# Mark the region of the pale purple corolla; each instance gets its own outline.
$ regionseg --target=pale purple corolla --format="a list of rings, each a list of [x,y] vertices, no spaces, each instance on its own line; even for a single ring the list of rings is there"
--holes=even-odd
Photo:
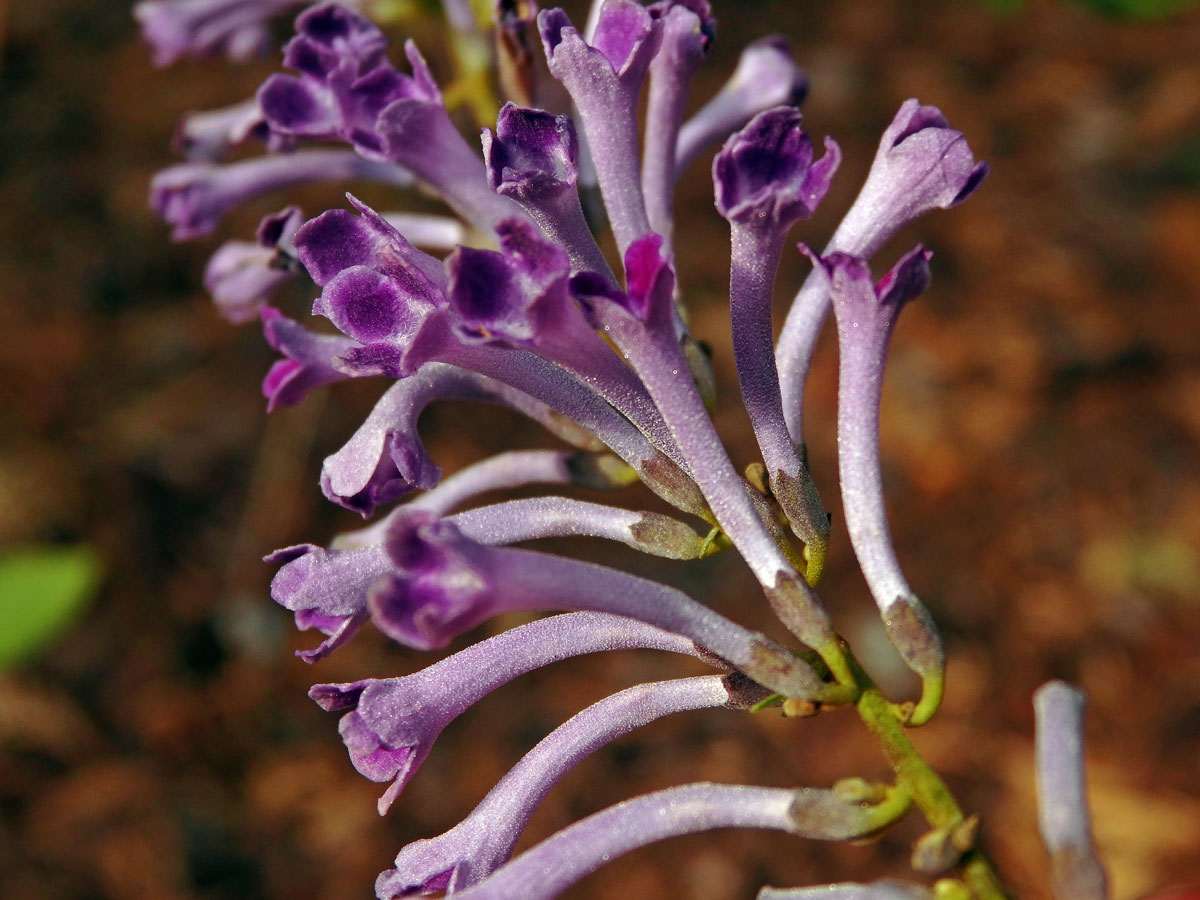
[[[823,251],[823,255],[839,252],[870,259],[897,230],[930,210],[950,208],[962,202],[976,190],[989,171],[986,162],[976,162],[963,134],[953,129],[937,107],[924,106],[913,98],[905,102],[883,135],[869,174],[855,201]],[[829,309],[829,295],[816,275],[807,278],[792,304],[775,350],[784,410],[792,440],[803,444],[803,387],[819,333]]]
[[[182,119],[177,127],[173,141],[173,149],[190,161],[218,162],[226,158],[230,152],[253,137],[264,139],[268,136],[267,127],[256,99],[252,98],[218,109],[188,112]]]
[[[624,617],[597,613],[566,613],[520,626],[467,648],[413,674],[396,678],[363,680],[347,684],[316,684],[309,695],[327,711],[350,710],[338,726],[356,769],[375,782],[393,782],[379,801],[379,813],[385,813],[428,755],[439,734],[450,722],[491,692],[523,674],[565,659],[592,653],[628,649],[652,649],[696,656],[698,651],[689,639]]]
[[[713,161],[713,178],[717,210],[731,225],[730,303],[734,350],[742,396],[762,455],[771,490],[796,534],[806,543],[809,583],[815,583],[822,569],[830,524],[802,452],[793,445],[785,422],[773,352],[772,304],[776,273],[788,232],[799,221],[810,217],[826,194],[841,157],[837,143],[825,138],[825,155],[815,163],[812,142],[801,127],[801,114],[792,107],[777,107],[759,114],[729,139]]]
[[[636,797],[591,815],[566,828],[497,869],[491,876],[453,894],[466,900],[551,900],[583,877],[624,853],[663,839],[729,827],[771,829],[817,840],[849,840],[871,833],[903,811],[905,803],[886,802],[877,807],[846,803],[832,791],[809,789],[788,789],[700,783],[680,786]],[[376,881],[377,898],[385,900],[408,895],[406,880],[388,869]]]
[[[531,749],[463,820],[443,834],[406,845],[396,857],[393,868],[383,876],[391,895],[425,894],[441,890],[454,894],[484,879],[508,860],[514,847],[541,801],[566,773],[607,744],[662,717],[687,711],[723,707],[745,709],[764,698],[767,692],[740,676],[709,675],[633,686],[597,702],[564,723]]]
[[[436,649],[502,612],[556,610],[599,611],[628,616],[686,636],[759,682],[787,696],[811,700],[823,699],[828,692],[808,664],[774,641],[735,624],[676,589],[615,569],[529,550],[484,545],[468,539],[451,520],[437,518],[418,510],[394,520],[387,535],[386,549],[395,568],[370,588],[368,606],[375,626],[401,644],[418,649]]]
[[[299,403],[312,389],[344,380],[350,376],[334,367],[332,361],[356,345],[354,341],[341,335],[315,334],[272,307],[264,306],[260,311],[264,335],[268,344],[283,356],[271,366],[262,383],[262,391],[267,400],[267,411]]]
[[[172,237],[176,240],[188,240],[210,233],[225,214],[259,196],[306,183],[350,180],[375,182],[400,187],[411,185],[412,177],[408,171],[391,163],[366,159],[350,150],[313,150],[271,154],[221,165],[208,162],[187,162],[174,165],[158,172],[151,181],[151,204],[157,213],[173,227]]]
[[[1081,691],[1064,682],[1054,681],[1041,686],[1033,697],[1036,720],[1036,765],[1039,826],[1043,842],[1050,854],[1055,895],[1060,900],[1105,900],[1109,896],[1107,877],[1098,855],[1093,835],[1085,782],[1083,716],[1086,697]]]
[[[291,206],[260,221],[255,242],[233,240],[222,244],[209,260],[204,273],[204,283],[221,315],[235,324],[251,321],[279,289],[294,278],[298,270],[291,239],[304,218],[298,207]]]
[[[141,27],[144,40],[153,48],[155,65],[166,66],[186,58],[198,58],[222,54],[237,62],[266,53],[272,46],[268,20],[284,12],[311,3],[311,0],[143,0],[134,6],[134,16]]]
[[[659,0],[648,7],[652,17],[662,20],[662,36],[659,50],[651,63],[641,166],[641,176],[649,229],[664,236],[665,245],[670,247],[673,233],[673,196],[677,178],[675,168],[679,133],[683,123],[691,78],[703,60],[715,36],[716,24],[707,0]]]
[[[598,178],[604,205],[621,253],[638,237],[650,231],[640,177],[637,116],[638,95],[661,40],[661,24],[636,0],[606,0],[600,9],[597,24],[589,39],[580,34],[562,9],[543,10],[537,21],[551,74],[565,86],[576,107]]]
[[[839,339],[838,454],[843,510],[854,553],[882,617],[884,628],[903,660],[923,681],[922,697],[912,715],[913,724],[921,724],[935,712],[942,695],[945,657],[940,636],[927,609],[908,585],[896,557],[887,522],[879,456],[879,412],[885,362],[891,335],[902,307],[922,293],[929,284],[929,252],[919,245],[900,259],[876,285],[865,259],[837,252],[820,257],[811,254],[818,281],[833,302]]]
[[[378,506],[387,504],[417,489],[431,489],[439,482],[441,470],[426,452],[417,427],[420,415],[430,403],[448,400],[466,400],[502,405],[538,422],[557,436],[583,449],[595,450],[603,446],[594,436],[534,398],[483,375],[440,363],[426,363],[414,375],[392,384],[354,435],[323,463],[320,481],[322,491],[330,501],[369,517]]]
[[[676,179],[711,146],[745,125],[757,114],[778,106],[799,106],[808,92],[808,79],[792,58],[787,42],[782,37],[772,36],[749,43],[742,51],[737,68],[723,87],[699,110],[681,126],[678,134],[673,172]]]

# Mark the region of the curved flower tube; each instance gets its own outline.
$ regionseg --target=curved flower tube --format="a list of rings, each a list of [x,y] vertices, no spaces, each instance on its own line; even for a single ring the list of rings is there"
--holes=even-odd
[[[206,162],[187,162],[171,166],[156,173],[151,183],[151,205],[164,220],[173,226],[172,238],[178,241],[189,240],[210,233],[227,212],[254,198],[284,188],[317,181],[364,180],[405,187],[413,183],[409,172],[394,164],[365,159],[352,151],[336,150],[305,150],[292,153],[277,153],[223,165]]]
[[[776,273],[787,233],[796,222],[811,216],[826,193],[841,159],[838,145],[826,137],[826,154],[814,163],[812,142],[801,128],[801,113],[791,107],[778,107],[757,115],[746,127],[732,136],[714,160],[713,177],[717,209],[730,223],[732,244],[730,286],[732,334],[739,381],[747,411],[765,464],[771,490],[793,530],[805,543],[808,583],[815,584],[822,572],[830,523],[803,455],[792,443],[784,416],[772,345],[771,309]]]
[[[593,704],[553,731],[522,758],[465,819],[442,835],[408,844],[397,855],[393,870],[387,873],[388,890],[397,895],[425,894],[441,890],[453,894],[481,881],[506,862],[534,812],[557,782],[580,762],[623,735],[663,717],[680,712],[725,706],[745,708],[766,694],[729,676],[710,675],[637,685]]]
[[[564,659],[592,653],[624,649],[653,649],[696,656],[696,646],[688,639],[630,619],[601,613],[570,613],[546,618],[510,630],[469,647],[411,675],[386,679],[369,679],[346,684],[318,684],[311,689],[309,696],[326,710],[351,710],[339,727],[356,768],[370,780],[393,782],[379,801],[379,814],[385,813],[425,760],[438,736],[449,723],[489,693],[521,675]]]
[[[640,796],[608,808],[575,823],[506,864],[481,882],[454,894],[468,900],[550,900],[590,872],[628,851],[665,838],[728,827],[773,829],[819,840],[843,840],[862,836],[878,828],[875,810],[846,805],[826,791],[768,788],[700,783],[672,788]],[[376,880],[376,893],[381,900],[405,896],[404,878],[396,879],[393,870],[387,870]]]
[[[881,615],[886,633],[906,664],[922,678],[922,696],[909,722],[917,726],[928,720],[939,706],[943,689],[945,653],[930,613],[908,585],[895,554],[886,517],[879,457],[879,410],[885,361],[890,337],[902,306],[922,293],[929,284],[929,252],[920,246],[909,252],[875,285],[865,260],[839,253],[812,259],[836,312],[840,352],[838,422],[839,466],[844,515],[854,552]]]
[[[320,481],[323,494],[333,502],[369,517],[378,506],[387,504],[415,489],[431,489],[438,484],[442,471],[427,454],[418,430],[418,419],[428,404],[449,399],[481,401],[506,406],[542,424],[551,432],[582,449],[594,450],[602,446],[595,437],[534,398],[485,376],[441,363],[427,363],[414,375],[396,382],[386,391],[362,425],[343,447],[325,459]]]
[[[663,235],[667,246],[671,245],[673,226],[673,196],[677,178],[675,169],[678,138],[683,121],[691,78],[702,62],[715,35],[715,22],[707,0],[661,0],[649,7],[652,16],[663,21],[661,46],[650,65],[648,96],[642,159],[641,178],[647,211],[649,230]]]
[[[485,546],[467,538],[451,520],[439,520],[418,510],[394,519],[385,546],[396,569],[372,585],[367,602],[375,626],[401,644],[418,649],[436,649],[501,612],[552,610],[600,611],[628,616],[686,636],[760,683],[787,696],[818,701],[829,693],[810,667],[790,651],[762,635],[744,629],[673,588],[614,569],[534,551]]]

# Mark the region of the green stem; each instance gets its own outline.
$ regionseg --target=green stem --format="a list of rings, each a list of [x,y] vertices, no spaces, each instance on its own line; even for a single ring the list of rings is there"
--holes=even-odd
[[[964,819],[961,809],[946,784],[920,755],[908,737],[903,724],[896,716],[890,703],[862,669],[848,650],[846,654],[861,689],[856,705],[860,718],[879,742],[884,754],[893,767],[897,783],[911,794],[914,803],[933,828],[950,828]],[[1009,896],[985,854],[977,847],[966,852],[960,863],[964,879],[976,900],[1008,900]]]

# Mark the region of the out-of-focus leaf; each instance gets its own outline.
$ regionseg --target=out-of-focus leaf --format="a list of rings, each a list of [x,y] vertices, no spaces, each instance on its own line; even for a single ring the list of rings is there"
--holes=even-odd
[[[100,580],[102,566],[96,554],[88,547],[31,546],[6,552],[0,559],[0,669],[12,667],[30,658],[43,649],[74,620],[94,593]]]
[[[1144,20],[1157,19],[1184,12],[1197,6],[1199,0],[1076,0],[1105,14],[1126,18]]]

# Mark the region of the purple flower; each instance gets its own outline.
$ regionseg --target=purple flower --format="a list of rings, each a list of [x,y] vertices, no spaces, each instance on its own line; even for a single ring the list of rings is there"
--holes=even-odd
[[[883,135],[866,182],[823,253],[843,252],[869,260],[897,230],[932,209],[952,207],[970,196],[986,176],[989,167],[983,162],[976,163],[962,133],[952,129],[937,107],[920,105],[914,98],[905,102]],[[784,410],[793,441],[802,443],[802,388],[821,328],[829,308],[829,298],[819,278],[811,275],[801,288],[790,309],[776,348]]]
[[[869,258],[902,226],[933,209],[946,209],[961,203],[975,191],[988,173],[987,162],[976,162],[963,134],[951,128],[945,117],[935,106],[921,106],[915,98],[903,104],[893,121],[885,131],[871,169],[858,197],[831,240],[830,248]]]
[[[1083,900],[1104,900],[1108,897],[1107,878],[1095,846],[1086,791],[1083,746],[1083,716],[1085,697],[1081,691],[1061,681],[1044,684],[1033,696],[1036,719],[1036,763],[1039,829],[1051,859],[1055,896]]]
[[[659,718],[684,711],[725,706],[744,708],[766,695],[762,688],[717,674],[635,686],[595,703],[552,732],[524,756],[464,820],[440,836],[410,843],[399,852],[392,870],[385,874],[389,894],[401,896],[443,890],[453,894],[481,881],[507,861],[518,839],[544,797],[567,772],[608,743]]]
[[[204,273],[204,284],[222,315],[230,321],[239,324],[253,319],[279,288],[295,277],[296,267],[291,239],[303,219],[299,208],[293,206],[264,218],[259,225],[256,242],[230,241],[222,244],[209,260]]]
[[[825,139],[826,155],[814,165],[812,142],[801,127],[802,115],[792,107],[779,107],[759,114],[744,128],[729,139],[714,160],[713,176],[717,209],[724,218],[739,225],[773,232],[787,229],[797,221],[810,217],[827,192],[841,158],[839,146],[829,138]]]
[[[396,570],[372,586],[367,602],[375,625],[398,642],[419,649],[436,649],[503,611],[568,609],[600,611],[629,616],[688,637],[762,683],[788,695],[812,700],[826,693],[807,665],[763,636],[749,633],[674,589],[616,570],[538,552],[480,545],[464,536],[455,525],[418,510],[393,520],[387,538],[387,549]]]
[[[650,86],[647,107],[641,175],[650,229],[663,235],[669,245],[673,224],[672,198],[677,177],[675,170],[678,136],[683,120],[691,78],[703,60],[715,34],[715,23],[707,0],[660,0],[649,7],[651,15],[663,22],[661,46],[650,66]]]
[[[271,129],[283,135],[316,138],[341,138],[366,153],[383,158],[383,142],[374,129],[379,112],[396,98],[409,97],[440,106],[440,93],[421,57],[413,53],[414,76],[410,77],[397,72],[386,59],[388,40],[374,24],[341,5],[329,3],[305,11],[296,21],[296,34],[285,48],[283,64],[299,72],[300,76],[274,75],[258,91],[258,102]]]
[[[321,335],[310,332],[272,307],[263,307],[260,312],[265,338],[270,346],[285,357],[273,364],[264,379],[262,386],[263,394],[268,400],[267,411],[271,412],[280,407],[299,403],[309,391],[317,387],[345,380],[350,376],[334,367],[333,361],[357,345],[354,341],[339,335]]]
[[[224,108],[185,114],[178,127],[173,140],[173,148],[190,161],[203,161],[216,162],[225,158],[233,148],[237,147],[252,137],[267,138],[268,131],[257,101],[253,98]]]
[[[325,4],[303,13],[297,21],[297,33],[285,50],[284,64],[298,71],[300,76],[274,75],[260,88],[257,99],[272,130],[285,138],[341,139],[371,158],[399,163],[434,188],[459,215],[487,231],[500,219],[520,213],[518,206],[488,190],[482,160],[457,131],[443,106],[441,94],[425,61],[411,40],[404,48],[413,72],[411,76],[398,72],[387,59],[387,39],[378,28],[360,16],[336,4]]]
[[[232,60],[242,61],[270,50],[271,42],[267,21],[281,12],[306,3],[311,0],[143,0],[134,6],[134,15],[141,26],[144,40],[154,49],[154,63],[159,66],[166,66],[184,58],[199,58],[223,53]]]
[[[566,87],[577,108],[596,169],[603,199],[621,253],[637,238],[650,230],[641,187],[638,154],[637,102],[640,89],[661,40],[661,24],[642,6],[632,0],[606,0],[601,8],[595,31],[590,42],[583,38],[560,8],[541,12],[537,20],[551,74]]]
[[[903,576],[891,541],[884,505],[879,457],[879,406],[888,342],[902,306],[923,292],[929,283],[928,252],[921,245],[907,254],[875,285],[864,259],[837,252],[819,258],[809,253],[831,299],[837,320],[840,355],[838,422],[839,467],[845,522],[859,565],[882,615],[885,629],[906,664],[922,677],[923,697],[912,717],[914,725],[926,721],[940,703],[945,653],[932,619]]]
[[[553,114],[542,110],[522,108],[507,102],[498,115],[495,130],[483,129],[483,149],[489,185],[495,192],[526,203],[555,199],[565,193],[575,193],[578,175],[578,142],[570,116]]]
[[[664,241],[661,235],[647,233],[632,243],[625,253],[624,260],[627,283],[626,291],[616,289],[591,273],[584,273],[572,280],[572,291],[591,315],[596,325],[604,325],[608,313],[619,310],[636,322],[637,328],[660,337],[674,339],[673,293],[675,285],[675,275],[669,256],[664,253]]]
[[[522,219],[510,219],[498,226],[501,252],[460,247],[447,260],[449,302],[459,317],[458,332],[468,341],[500,340],[511,345],[533,347],[539,345],[576,341],[595,341],[602,347],[568,292],[569,262],[565,253],[542,236],[533,225]]]
[[[274,154],[223,165],[204,162],[188,162],[169,167],[157,173],[151,183],[151,205],[160,216],[173,226],[173,239],[187,240],[209,233],[225,213],[261,195],[285,188],[316,181],[359,179],[404,186],[411,183],[411,175],[394,165],[367,160],[350,151],[311,150],[288,154]]]
[[[677,141],[674,171],[676,177],[701,155],[704,149],[742,127],[758,113],[782,105],[798,106],[808,92],[808,79],[792,59],[787,42],[779,37],[767,37],[751,43],[742,52],[736,70],[719,92],[681,127]]]
[[[383,546],[391,534],[406,523],[436,523],[444,510],[485,490],[531,483],[561,483],[603,487],[612,486],[616,475],[603,463],[568,454],[534,451],[509,454],[458,474],[443,492],[433,491],[414,502],[399,508],[371,528],[342,535],[329,551],[307,544],[276,550],[266,561],[282,564],[271,585],[272,599],[296,614],[296,624],[302,630],[312,627],[340,636],[337,641],[300,654],[310,661],[324,656],[349,639],[366,618],[372,591],[387,591],[393,581],[431,572],[424,558],[390,555]],[[468,548],[476,543],[502,545],[541,538],[593,536],[621,542],[641,551],[673,559],[693,559],[713,552],[713,545],[683,523],[658,513],[634,512],[562,497],[546,497],[511,501],[469,510],[443,522]]]
[[[390,562],[380,546],[328,551],[310,544],[302,544],[276,551],[264,558],[267,563],[282,565],[271,582],[271,597],[283,607],[293,611],[297,628],[301,630],[315,628],[329,637],[317,647],[296,654],[310,664],[323,658],[351,639],[368,617],[362,600],[370,585],[388,571]]]
[[[772,345],[771,311],[775,277],[787,232],[799,220],[810,216],[827,191],[841,156],[836,143],[826,138],[826,155],[814,165],[812,142],[801,128],[801,113],[790,107],[778,107],[759,114],[744,129],[731,136],[713,162],[713,175],[717,209],[731,224],[732,245],[730,295],[734,349],[742,394],[762,454],[771,490],[795,533],[804,540],[809,584],[815,584],[822,572],[830,522],[803,457],[796,449],[787,430]]]
[[[371,209],[351,198],[361,217],[342,210],[330,210],[301,227],[294,239],[300,260],[323,291],[312,311],[330,319],[342,332],[362,345],[341,357],[344,369],[359,374],[385,374],[395,378],[410,374],[433,356],[448,327],[439,313],[446,307],[440,262],[416,250],[389,223]]]
[[[576,822],[498,869],[493,875],[454,894],[468,900],[495,900],[519,897],[523,900],[551,900],[581,878],[625,852],[663,839],[725,827],[773,829],[820,840],[845,840],[864,836],[895,819],[907,806],[907,797],[891,797],[877,807],[846,803],[832,791],[809,789],[794,790],[700,783],[671,788],[631,799]],[[377,896],[383,900],[409,895],[406,880],[394,870],[387,870],[376,881]]]
[[[626,618],[598,613],[573,613],[551,617],[519,627],[469,647],[411,675],[380,680],[372,679],[346,684],[316,685],[309,695],[326,710],[351,709],[339,726],[355,767],[372,781],[393,781],[378,803],[381,815],[386,811],[422,764],[442,730],[461,713],[500,686],[521,675],[563,659],[595,652],[640,648],[694,654],[696,649],[689,640]]]
[[[549,239],[563,247],[575,268],[611,274],[584,217],[577,188],[579,147],[573,123],[568,116],[521,108],[507,102],[501,110],[494,131],[485,128],[481,134],[489,187],[494,191],[518,202]]]
[[[537,400],[484,376],[441,363],[428,363],[418,373],[391,386],[356,433],[341,449],[326,458],[322,468],[321,487],[328,500],[369,517],[378,506],[391,502],[417,488],[429,489],[438,483],[441,470],[427,454],[416,426],[421,413],[430,403],[448,399],[466,399],[505,405],[539,422],[564,439],[584,449],[598,449],[596,439]]]

